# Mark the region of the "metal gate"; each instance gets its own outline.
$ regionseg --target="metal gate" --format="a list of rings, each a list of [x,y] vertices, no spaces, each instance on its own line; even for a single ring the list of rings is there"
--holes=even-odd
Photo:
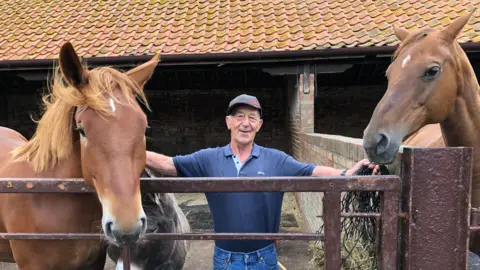
[[[197,193],[210,192],[324,192],[323,205],[324,228],[325,234],[305,233],[191,233],[187,234],[169,233],[151,233],[143,236],[148,239],[176,239],[199,240],[232,239],[311,240],[320,240],[325,242],[325,269],[340,269],[341,262],[340,235],[340,217],[356,216],[377,218],[380,222],[379,230],[380,240],[380,261],[379,265],[381,269],[398,269],[399,265],[404,269],[419,269],[427,264],[429,269],[465,269],[470,218],[471,166],[472,148],[412,149],[406,148],[403,152],[401,177],[394,175],[380,176],[324,177],[279,177],[197,178],[141,178],[141,192]],[[84,183],[83,179],[0,179],[0,193],[90,193],[94,191]],[[381,198],[381,208],[379,213],[341,213],[341,192],[379,191]],[[0,233],[0,239],[47,240],[98,239],[103,238],[103,234],[45,234],[23,233]],[[124,268],[129,269],[129,251],[124,251]]]

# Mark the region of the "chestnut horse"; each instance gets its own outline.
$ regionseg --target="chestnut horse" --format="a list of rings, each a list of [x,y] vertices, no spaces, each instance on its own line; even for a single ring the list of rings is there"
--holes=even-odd
[[[442,30],[423,29],[412,33],[402,28],[394,28],[395,34],[402,42],[394,54],[394,60],[387,69],[388,87],[384,95],[374,111],[369,124],[364,132],[363,146],[370,160],[376,163],[389,164],[394,160],[402,140],[411,134],[415,134],[405,143],[410,146],[428,147],[430,143],[434,147],[457,147],[464,146],[473,148],[473,173],[471,207],[480,207],[480,100],[479,85],[473,69],[466,54],[460,46],[456,39],[476,9],[470,13],[458,18]],[[470,250],[476,253],[480,253],[480,240],[472,235],[470,242]]]
[[[108,242],[118,245],[134,244],[141,238],[147,227],[147,220],[142,205],[139,180],[145,166],[146,152],[145,132],[147,125],[147,119],[138,102],[137,98],[149,108],[143,89],[144,85],[150,78],[159,60],[158,53],[150,61],[124,73],[108,67],[101,67],[89,70],[83,67],[71,43],[65,43],[61,48],[59,56],[60,71],[55,74],[50,94],[43,98],[44,111],[33,137],[28,141],[16,131],[6,128],[0,128],[0,178],[43,178],[83,178],[88,185],[95,189],[96,193],[84,194],[64,193],[17,193],[0,193],[0,231],[10,233],[100,233],[102,228]],[[0,242],[0,261],[15,262],[21,270],[73,269],[103,269],[106,257],[106,246],[99,240],[4,240]]]

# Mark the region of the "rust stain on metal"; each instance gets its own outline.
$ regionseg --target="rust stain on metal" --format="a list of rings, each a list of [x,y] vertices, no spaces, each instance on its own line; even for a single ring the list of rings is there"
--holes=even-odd
[[[380,252],[381,252],[380,259],[381,269],[388,270],[392,270],[397,269],[398,243],[398,226],[399,200],[400,194],[396,192],[383,192],[381,199],[381,223],[380,236],[381,240],[380,247],[381,245]]]
[[[62,183],[58,185],[58,188],[62,190],[65,190],[65,184]]]
[[[123,249],[123,253],[122,255],[124,270],[128,270],[132,269],[130,267],[130,251],[129,247],[125,246]]]
[[[340,269],[341,265],[341,248],[340,244],[341,234],[340,224],[341,208],[340,202],[341,200],[341,196],[340,192],[326,192],[323,201],[323,212],[325,217],[324,221],[325,241],[325,269]]]
[[[403,261],[404,269],[420,269],[428,264],[428,269],[465,269],[467,262],[467,252],[469,233],[470,206],[469,207],[472,158],[472,148],[451,147],[449,148],[404,148],[404,163],[410,166],[403,166],[404,197],[407,202],[406,207],[407,214],[404,234],[404,253],[400,257]]]
[[[400,182],[400,177],[393,175],[388,176],[366,177],[351,176],[347,177],[254,177],[231,178],[225,177],[191,179],[166,177],[164,178],[141,178],[141,190],[148,193],[162,192],[177,193],[229,192],[315,192],[338,191],[392,191],[399,190]],[[0,192],[30,193],[35,192],[39,193],[66,192],[75,193],[94,192],[94,189],[90,187],[81,179],[56,178],[30,179],[15,179],[10,188],[2,186],[12,180],[9,178],[0,178]],[[61,184],[65,184],[64,190],[55,187]]]

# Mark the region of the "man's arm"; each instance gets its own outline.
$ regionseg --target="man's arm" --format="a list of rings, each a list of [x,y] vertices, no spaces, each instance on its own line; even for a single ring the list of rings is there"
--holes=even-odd
[[[319,177],[326,176],[324,177],[333,176],[340,176],[344,169],[338,169],[327,166],[320,166],[313,164],[308,164],[300,162],[296,160],[291,156],[286,154],[281,165],[282,171],[282,175],[287,176],[315,176]],[[372,174],[377,176],[380,172],[380,169],[378,165],[372,164],[367,159],[363,159],[356,164],[350,169],[346,170],[345,176],[350,176],[355,174],[362,166],[367,165],[373,170]]]
[[[146,155],[146,166],[150,169],[161,173],[167,175],[173,176],[177,176],[177,171],[173,161],[173,158],[153,152],[147,150]]]
[[[367,164],[370,169],[373,169],[372,175],[376,175],[380,174],[380,169],[378,165],[373,164],[368,161],[368,159],[363,159],[356,164],[350,169],[346,170],[345,175],[346,176],[351,176],[355,174],[362,166],[367,166]],[[338,176],[342,173],[343,169],[336,169],[331,167],[321,166],[316,166],[312,173],[312,176]]]

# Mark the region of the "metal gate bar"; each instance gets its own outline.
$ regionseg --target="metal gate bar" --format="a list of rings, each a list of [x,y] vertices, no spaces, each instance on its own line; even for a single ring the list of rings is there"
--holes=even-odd
[[[323,214],[325,222],[325,234],[293,233],[189,233],[185,234],[173,233],[152,233],[144,235],[144,239],[155,240],[165,239],[188,240],[246,239],[281,240],[316,240],[325,241],[325,264],[327,269],[340,269],[341,264],[340,239],[340,217],[374,217],[381,220],[381,238],[382,242],[381,263],[382,269],[395,269],[397,264],[397,225],[399,216],[398,207],[398,202],[400,194],[400,180],[398,176],[387,175],[383,176],[316,177],[285,177],[201,178],[141,178],[141,186],[142,192],[153,193],[157,192],[180,193],[227,192],[324,192]],[[18,178],[12,179],[0,178],[0,193],[90,193],[95,192],[81,179],[62,179],[48,178],[40,179]],[[382,198],[381,213],[341,213],[341,192],[349,191],[379,191]],[[103,234],[60,233],[46,233],[42,234],[28,233],[0,233],[0,239],[35,240],[48,240],[99,239],[104,238]],[[129,266],[130,258],[129,249],[125,248],[123,254],[124,267]]]
[[[365,176],[333,177],[246,177],[229,178],[227,177],[213,178],[183,178],[179,177],[151,178],[141,178],[141,192],[152,193],[158,192],[163,193],[192,193],[215,192],[318,192],[338,191],[340,192],[347,191],[399,191],[400,181],[398,176],[390,175],[385,176]],[[44,178],[0,178],[0,193],[94,193],[93,189],[86,185],[83,179],[74,178],[70,179]]]
[[[326,233],[324,248],[325,256],[325,269],[340,269],[342,261],[341,258],[341,250],[340,246],[341,242],[341,228],[340,224],[341,200],[341,192],[327,192],[324,196],[323,200],[324,226],[324,230]]]
[[[314,233],[315,234],[301,233],[147,233],[141,239],[156,240],[227,240],[231,239],[238,240],[318,240],[323,241],[325,237],[324,234]],[[5,240],[73,240],[77,239],[86,240],[104,239],[104,234],[76,233],[0,233],[0,239]]]

